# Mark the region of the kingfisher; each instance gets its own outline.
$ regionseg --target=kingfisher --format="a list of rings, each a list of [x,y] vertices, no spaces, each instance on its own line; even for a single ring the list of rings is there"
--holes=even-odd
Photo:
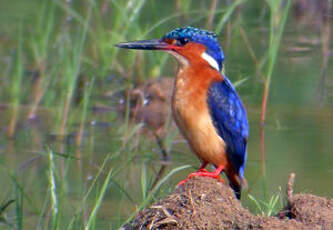
[[[201,164],[200,168],[178,184],[179,187],[195,176],[201,176],[214,178],[221,181],[220,174],[224,171],[228,179],[229,184],[234,191],[237,198],[240,199],[241,195],[241,189],[245,183],[244,172],[246,164],[247,154],[247,143],[249,132],[248,121],[246,111],[239,96],[231,82],[222,72],[224,54],[215,33],[201,29],[189,26],[175,29],[167,33],[160,39],[145,40],[119,43],[116,47],[129,49],[150,50],[160,50],[168,52],[176,58],[180,64],[178,73],[173,84],[172,102],[171,105],[173,118],[181,133],[186,140],[191,150],[200,159]],[[208,164],[212,164],[216,169],[211,172],[205,169]]]

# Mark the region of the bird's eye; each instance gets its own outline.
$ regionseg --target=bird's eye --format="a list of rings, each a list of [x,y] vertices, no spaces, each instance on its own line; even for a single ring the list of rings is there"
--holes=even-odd
[[[187,38],[181,38],[177,40],[178,45],[183,46],[189,42],[189,39]]]

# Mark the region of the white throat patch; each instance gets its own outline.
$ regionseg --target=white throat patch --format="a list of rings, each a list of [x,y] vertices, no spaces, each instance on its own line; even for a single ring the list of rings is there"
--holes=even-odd
[[[204,51],[201,55],[201,57],[209,63],[209,65],[218,71],[220,71],[219,66],[215,59],[205,52]]]
[[[175,52],[171,51],[166,51],[171,54],[179,61],[182,66],[183,67],[187,67],[189,64],[188,60],[184,57]]]

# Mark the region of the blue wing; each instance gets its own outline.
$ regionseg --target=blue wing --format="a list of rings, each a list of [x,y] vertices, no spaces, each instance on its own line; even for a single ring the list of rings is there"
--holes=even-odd
[[[243,178],[247,155],[246,148],[248,135],[249,131],[246,111],[236,91],[227,77],[225,77],[223,81],[211,83],[208,93],[208,103],[214,124],[220,136],[226,144],[226,151],[240,177]]]

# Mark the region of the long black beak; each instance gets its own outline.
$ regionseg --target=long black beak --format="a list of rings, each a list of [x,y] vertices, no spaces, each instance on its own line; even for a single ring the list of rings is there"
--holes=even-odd
[[[129,42],[125,42],[117,44],[114,46],[121,48],[131,49],[148,50],[171,50],[173,46],[159,39],[153,39],[151,40],[145,40]]]

